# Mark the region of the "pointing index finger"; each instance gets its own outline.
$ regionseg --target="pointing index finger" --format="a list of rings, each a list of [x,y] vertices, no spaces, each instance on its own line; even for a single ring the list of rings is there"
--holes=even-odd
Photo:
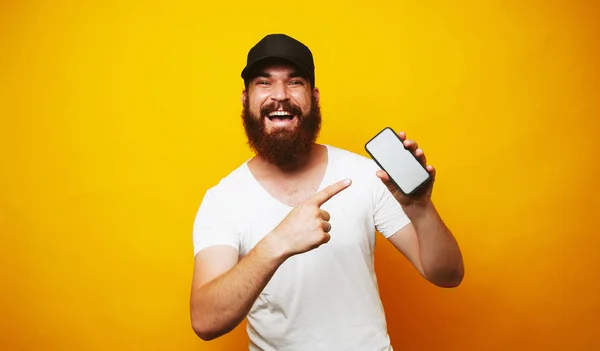
[[[319,192],[313,195],[309,201],[315,204],[320,207],[322,205],[334,196],[340,192],[348,187],[351,183],[351,179],[346,179],[330,185]]]

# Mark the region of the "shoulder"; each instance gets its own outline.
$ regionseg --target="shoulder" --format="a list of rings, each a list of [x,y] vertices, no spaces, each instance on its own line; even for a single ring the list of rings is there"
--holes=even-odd
[[[370,158],[353,151],[327,145],[331,158],[331,163],[332,167],[331,174],[337,179],[349,178],[352,179],[354,191],[359,193],[365,196],[378,198],[382,190],[382,183],[375,173],[381,168]]]
[[[369,157],[359,154],[356,152],[329,145],[326,145],[335,164],[346,169],[358,174],[365,174],[369,176],[373,176],[375,172],[379,169],[378,165]]]
[[[228,174],[221,178],[218,182],[207,189],[205,196],[209,196],[220,201],[228,202],[227,200],[239,199],[239,195],[244,193],[246,191],[251,180],[251,175],[247,167],[247,163],[244,162]]]

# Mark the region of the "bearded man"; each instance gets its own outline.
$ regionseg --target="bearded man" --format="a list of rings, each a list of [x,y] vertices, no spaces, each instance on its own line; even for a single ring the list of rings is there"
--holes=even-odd
[[[215,339],[231,331],[246,318],[250,350],[277,351],[355,350],[382,351],[393,350],[388,333],[374,268],[375,237],[378,232],[388,239],[424,278],[439,287],[457,287],[462,280],[464,272],[460,248],[431,201],[433,181],[415,195],[404,196],[372,159],[330,145],[315,143],[321,127],[320,95],[315,83],[315,68],[312,52],[306,45],[284,34],[269,34],[251,48],[241,75],[244,81],[242,118],[249,145],[256,154],[206,191],[194,222],[193,239],[195,261],[190,304],[192,328],[202,340]],[[402,132],[398,135],[435,179],[435,169],[426,163],[424,152]]]

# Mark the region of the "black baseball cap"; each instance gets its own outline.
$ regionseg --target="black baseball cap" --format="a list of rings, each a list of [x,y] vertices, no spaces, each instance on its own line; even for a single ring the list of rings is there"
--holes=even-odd
[[[242,71],[241,76],[246,82],[252,74],[252,69],[258,64],[270,59],[281,59],[289,61],[302,70],[310,77],[311,83],[314,86],[315,77],[314,72],[314,62],[312,52],[306,45],[295,39],[285,34],[269,34],[260,40],[256,45],[252,47],[248,53],[246,66]]]

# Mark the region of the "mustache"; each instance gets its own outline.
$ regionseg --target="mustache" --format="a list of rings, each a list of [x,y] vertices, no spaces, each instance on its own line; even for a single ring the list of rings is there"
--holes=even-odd
[[[297,106],[288,101],[283,102],[274,102],[270,104],[266,105],[261,108],[260,112],[262,116],[266,116],[270,113],[276,111],[280,109],[290,112],[298,118],[302,118],[302,110]]]

